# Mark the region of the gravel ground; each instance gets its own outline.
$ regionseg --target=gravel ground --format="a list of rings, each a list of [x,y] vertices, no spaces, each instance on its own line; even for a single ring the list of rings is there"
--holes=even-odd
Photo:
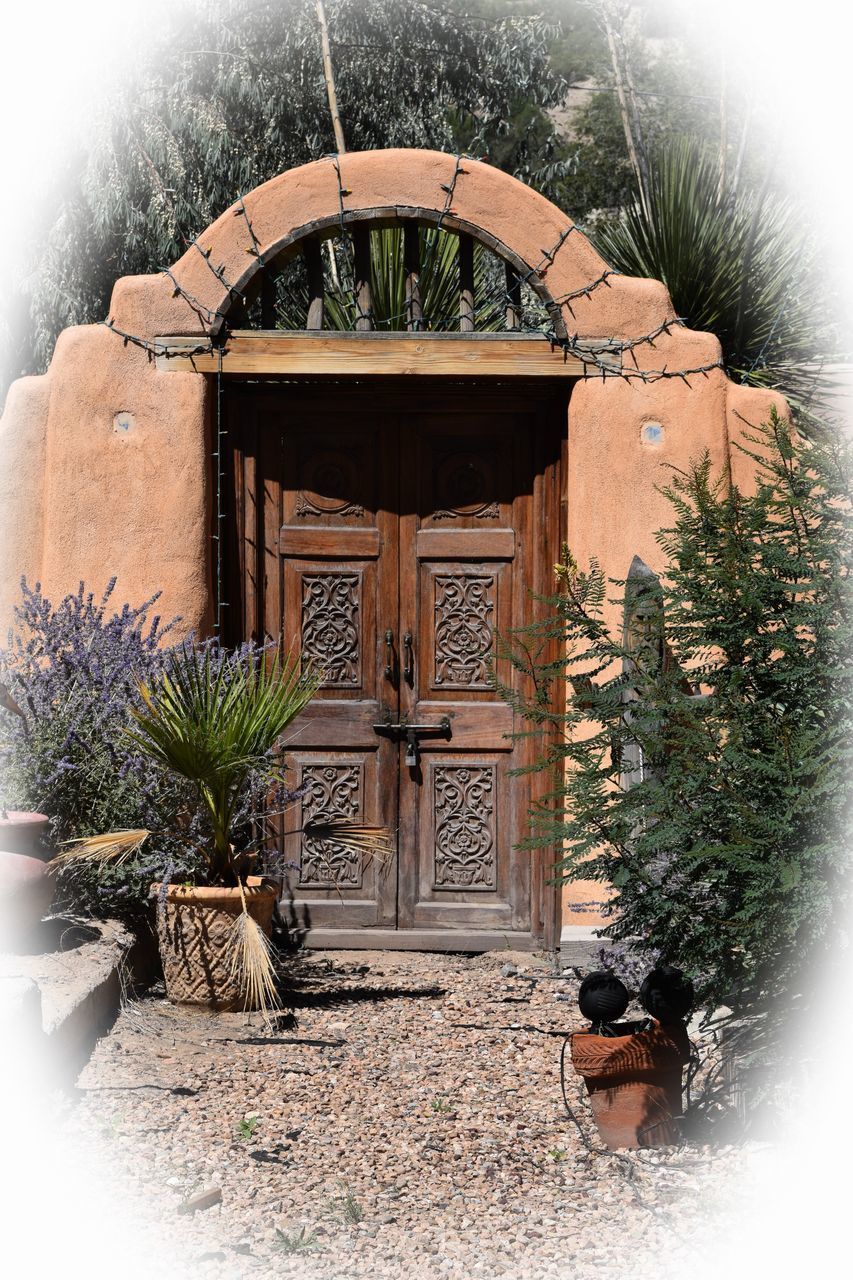
[[[715,1227],[743,1194],[749,1147],[718,1147],[634,1153],[616,1159],[590,1151],[562,1105],[559,1076],[561,1036],[581,1024],[573,973],[557,974],[548,959],[500,952],[471,957],[382,952],[333,952],[301,955],[289,962],[288,1008],[269,1029],[258,1014],[210,1014],[173,1006],[155,994],[128,1004],[77,1082],[78,1099],[65,1118],[65,1135],[82,1167],[108,1184],[136,1234],[136,1250],[166,1251],[175,1277],[246,1280],[250,1277],[299,1277],[305,1280],[530,1278],[657,1277],[695,1267],[711,1244]],[[569,1099],[589,1140],[597,1144],[581,1083],[569,1075]],[[181,1208],[191,1196],[214,1187],[222,1200],[194,1213]]]

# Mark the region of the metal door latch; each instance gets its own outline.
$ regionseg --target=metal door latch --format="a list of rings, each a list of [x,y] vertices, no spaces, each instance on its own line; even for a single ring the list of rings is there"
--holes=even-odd
[[[372,725],[376,734],[386,734],[394,736],[398,741],[405,738],[406,750],[404,762],[407,767],[416,767],[420,758],[419,737],[430,735],[450,739],[451,735],[450,717],[445,714],[437,724],[427,725],[410,724],[403,721],[395,723],[390,721]]]

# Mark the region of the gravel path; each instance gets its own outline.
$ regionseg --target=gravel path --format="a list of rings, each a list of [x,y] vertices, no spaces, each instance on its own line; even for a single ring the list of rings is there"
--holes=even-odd
[[[153,995],[128,1005],[78,1080],[79,1100],[66,1117],[65,1132],[83,1166],[107,1181],[138,1237],[137,1251],[166,1249],[175,1275],[227,1280],[287,1276],[308,1280],[529,1278],[656,1277],[694,1267],[711,1240],[712,1224],[743,1192],[744,1147],[634,1153],[621,1159],[590,1153],[562,1104],[559,1079],[561,1035],[581,1024],[573,974],[558,975],[544,958],[498,952],[474,957],[378,952],[333,952],[301,955],[289,962],[291,1015],[281,1015],[271,1031],[259,1015],[211,1014],[174,1007]],[[580,1083],[570,1078],[570,1099],[586,1133],[596,1141]],[[222,1201],[191,1213],[180,1210],[191,1196],[218,1188]]]

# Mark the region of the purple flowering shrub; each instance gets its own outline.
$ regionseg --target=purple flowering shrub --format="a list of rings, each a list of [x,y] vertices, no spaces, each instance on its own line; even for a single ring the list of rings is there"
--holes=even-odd
[[[599,968],[611,972],[623,982],[635,999],[644,979],[661,958],[659,952],[645,948],[636,943],[629,945],[621,943],[600,946],[595,953],[595,960]]]
[[[22,598],[7,648],[0,650],[0,676],[8,696],[3,700],[20,710],[0,709],[0,802],[7,808],[39,810],[49,815],[55,843],[113,831],[145,828],[155,832],[137,856],[118,866],[83,862],[67,866],[59,873],[57,903],[63,910],[135,920],[145,914],[153,880],[196,881],[203,859],[190,848],[208,837],[191,786],[144,754],[125,733],[132,723],[130,708],[142,706],[138,685],[168,671],[176,649],[163,642],[180,619],[164,624],[153,611],[158,595],[135,608],[125,603],[117,612],[110,606],[116,580],[111,581],[99,601],[82,586],[54,606],[36,585],[32,588],[22,579]],[[265,800],[260,779],[251,778],[235,824],[236,837],[248,848]],[[214,662],[228,653],[210,645]]]

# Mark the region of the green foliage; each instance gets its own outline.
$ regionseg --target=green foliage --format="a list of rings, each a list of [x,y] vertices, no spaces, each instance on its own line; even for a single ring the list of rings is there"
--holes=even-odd
[[[242,194],[287,169],[335,150],[322,67],[319,29],[313,0],[279,0],[249,5],[240,0],[183,0],[146,45],[95,121],[88,146],[68,158],[66,171],[52,196],[50,225],[40,239],[28,289],[29,324],[22,315],[8,322],[19,333],[7,377],[46,367],[58,332],[69,324],[94,322],[106,317],[113,283],[121,275],[152,272],[177,260],[187,244]],[[564,86],[548,63],[548,42],[557,30],[534,12],[521,17],[472,0],[446,0],[440,5],[399,0],[327,0],[326,6],[340,107],[348,149],[414,147],[487,152],[494,141],[503,166],[538,186],[553,128],[541,112],[560,101]]]
[[[459,330],[459,282],[458,237],[436,228],[420,227],[419,281],[422,312],[421,327],[425,330]],[[372,319],[375,330],[398,331],[407,329],[406,288],[402,227],[391,227],[370,233]],[[357,318],[354,288],[354,262],[351,242],[346,237],[329,242],[324,257],[324,327],[331,330],[354,330]],[[480,331],[493,331],[505,326],[506,288],[503,263],[479,244],[474,245],[475,328]],[[277,279],[274,318],[277,329],[305,329],[308,301],[307,277],[302,262],[298,260],[286,266]],[[526,286],[521,298],[529,314],[535,295]],[[542,323],[547,322],[547,314],[540,305]],[[334,271],[330,270],[329,257],[334,253]]]
[[[128,734],[137,747],[163,767],[164,771],[189,781],[211,830],[211,844],[202,848],[209,865],[210,883],[235,884],[241,869],[240,855],[235,855],[233,826],[246,788],[251,778],[263,775],[271,786],[285,782],[273,752],[286,728],[306,706],[323,680],[322,672],[301,668],[298,657],[249,658],[238,652],[212,664],[210,652],[187,645],[177,651],[169,669],[140,690],[146,707],[130,710],[137,728]]]
[[[251,1115],[240,1119],[236,1128],[237,1136],[246,1141],[250,1140],[254,1135],[257,1127],[260,1121],[258,1115]]]
[[[339,1201],[339,1210],[342,1220],[349,1225],[356,1225],[364,1219],[364,1210],[358,1201],[352,1189],[345,1183],[340,1183],[341,1195]]]
[[[850,795],[851,649],[849,455],[836,440],[802,441],[775,415],[749,439],[759,482],[755,494],[742,493],[714,477],[707,455],[665,488],[675,522],[657,536],[669,568],[661,582],[637,560],[623,588],[626,625],[617,635],[606,620],[607,585],[597,565],[582,573],[566,550],[557,569],[558,587],[548,619],[504,640],[503,648],[522,677],[522,692],[501,691],[522,713],[543,748],[535,768],[550,779],[550,792],[534,809],[528,848],[557,845],[565,850],[556,872],[564,880],[593,879],[612,888],[607,938],[680,965],[696,979],[699,997],[709,1007],[724,1003],[740,1014],[789,1012],[793,1003],[807,1004],[810,965],[837,945],[851,895],[844,843]],[[568,692],[565,712],[556,707],[561,682]],[[548,647],[557,643],[566,655],[548,659]]]
[[[594,93],[577,112],[572,121],[573,143],[571,173],[559,186],[559,201],[576,221],[587,218],[592,210],[612,210],[632,199],[634,189],[633,177],[627,153],[624,134],[615,93]]]
[[[442,1097],[431,1100],[431,1111],[435,1114],[445,1114],[451,1112],[453,1108],[447,1099]]]
[[[832,338],[825,291],[819,282],[811,233],[790,201],[764,187],[761,191],[749,189],[721,195],[718,159],[693,138],[681,137],[662,145],[651,158],[648,212],[637,199],[627,205],[616,221],[603,224],[594,235],[597,247],[612,266],[630,275],[661,280],[667,285],[677,313],[693,328],[714,333],[721,341],[726,368],[735,379],[781,389],[798,410],[814,402],[815,366]]]
[[[286,1232],[279,1228],[275,1227],[275,1239],[272,1245],[273,1249],[286,1255],[313,1250],[319,1247],[316,1231],[308,1231],[304,1225],[298,1231]]]

